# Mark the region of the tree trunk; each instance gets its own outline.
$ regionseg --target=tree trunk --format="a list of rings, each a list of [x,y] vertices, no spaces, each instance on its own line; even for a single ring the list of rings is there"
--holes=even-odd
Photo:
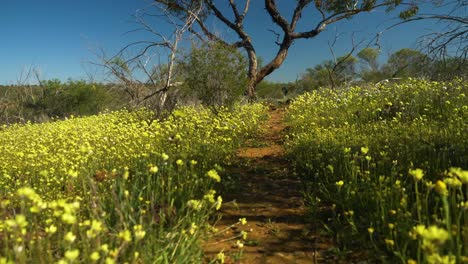
[[[250,101],[255,101],[256,97],[255,88],[257,84],[256,82],[258,71],[258,62],[257,58],[256,53],[252,46],[248,47],[246,47],[246,48],[248,55],[249,62],[248,77],[249,81],[247,89],[247,94],[249,98]]]
[[[257,75],[255,83],[256,86],[259,83],[267,76],[275,70],[279,68],[287,57],[289,45],[286,47],[282,47],[279,51],[274,59],[260,70]]]
[[[266,65],[259,70],[258,69],[258,62],[255,50],[254,50],[253,46],[249,46],[245,47],[248,54],[249,62],[249,70],[248,74],[249,82],[247,90],[247,93],[250,101],[256,101],[256,86],[267,76],[275,70],[279,68],[287,57],[289,47],[292,43],[292,41],[289,37],[285,36],[286,39],[281,46],[275,58]]]

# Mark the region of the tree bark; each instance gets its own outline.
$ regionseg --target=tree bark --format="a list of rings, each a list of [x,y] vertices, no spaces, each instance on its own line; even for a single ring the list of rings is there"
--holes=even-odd
[[[255,50],[251,45],[245,48],[247,51],[249,61],[248,78],[249,80],[247,90],[247,94],[250,100],[255,100],[256,98],[255,89],[257,84],[256,81],[258,73],[258,62]]]
[[[288,53],[288,50],[290,45],[287,45],[287,47],[281,48],[278,52],[274,59],[261,69],[260,70],[257,75],[255,81],[255,86],[259,83],[267,76],[280,67],[286,58]]]

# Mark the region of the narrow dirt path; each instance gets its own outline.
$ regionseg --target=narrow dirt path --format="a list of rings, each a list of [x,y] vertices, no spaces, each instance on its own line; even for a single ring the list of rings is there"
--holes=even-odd
[[[214,226],[221,231],[203,244],[207,260],[212,258],[222,251],[226,256],[226,263],[309,263],[327,262],[322,253],[330,247],[330,240],[316,234],[317,224],[307,218],[307,210],[303,203],[301,183],[297,177],[293,175],[291,166],[285,158],[282,142],[285,126],[283,122],[284,108],[273,109],[270,113],[270,117],[259,138],[254,141],[250,142],[250,147],[243,148],[238,151],[239,162],[226,170],[230,176],[239,179],[239,185],[230,188],[222,194],[225,201],[220,211],[221,219]],[[231,239],[243,231],[247,233],[247,238],[243,243],[243,248],[236,244],[237,238]],[[232,226],[244,216],[247,220],[247,224]]]

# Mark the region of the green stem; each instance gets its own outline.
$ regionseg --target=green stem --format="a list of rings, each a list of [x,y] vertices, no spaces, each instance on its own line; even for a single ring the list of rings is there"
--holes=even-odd
[[[444,209],[445,215],[446,228],[449,235],[449,237],[451,249],[453,249],[454,245],[453,244],[452,234],[451,227],[451,221],[449,205],[447,198],[447,196],[442,196],[442,200]]]
[[[422,223],[421,211],[422,207],[419,196],[418,183],[419,182],[415,181],[415,186],[416,200],[416,204],[418,220],[418,221],[421,225]]]

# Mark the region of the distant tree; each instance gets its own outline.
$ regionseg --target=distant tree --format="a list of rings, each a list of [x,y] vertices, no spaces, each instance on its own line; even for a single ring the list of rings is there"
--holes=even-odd
[[[320,87],[330,86],[331,85],[329,72],[332,67],[332,60],[328,60],[316,65],[312,68],[307,68],[305,72],[301,76],[300,84],[303,88],[304,91],[309,91],[314,90]]]
[[[365,82],[378,82],[384,79],[389,77],[384,74],[381,70],[378,61],[378,57],[380,54],[380,50],[376,48],[367,47],[358,52],[357,56],[359,60],[360,68],[358,74],[361,80]]]
[[[416,50],[407,48],[403,48],[390,55],[390,56],[387,62],[383,67],[382,71],[390,78],[403,77],[423,77],[427,75],[426,72],[429,67],[429,60],[427,56],[421,52]]]
[[[430,60],[432,65],[425,64],[425,67],[430,67],[430,72],[426,72],[429,78],[437,80],[445,80],[458,76],[466,76],[466,70],[468,66],[468,20],[467,16],[468,10],[468,1],[464,0],[429,0],[420,2],[427,5],[425,9],[431,11],[426,13],[418,12],[418,6],[414,6],[406,11],[401,13],[399,17],[404,20],[391,26],[390,28],[416,21],[427,21],[431,20],[438,23],[440,29],[434,30],[430,33],[426,34],[419,38],[419,50],[426,54]]]
[[[453,57],[451,58],[445,58],[433,61],[431,65],[430,72],[430,78],[433,80],[442,81],[451,80],[457,77],[468,78],[468,59],[462,58]]]
[[[327,60],[317,65],[312,68],[307,68],[305,73],[302,74],[299,84],[302,88],[301,90],[308,91],[316,89],[320,87],[328,87],[335,88],[352,81],[356,78],[357,64],[358,59],[350,54],[347,55],[339,57],[335,60]]]
[[[352,81],[356,78],[357,69],[356,64],[357,66],[358,59],[350,54],[343,56],[338,58],[331,72],[331,81],[333,86],[339,86]]]
[[[220,42],[227,46],[243,49],[248,55],[248,77],[249,81],[247,89],[250,98],[255,98],[255,88],[263,79],[281,66],[288,54],[289,49],[296,40],[314,38],[326,29],[328,25],[351,18],[360,13],[369,12],[378,8],[386,8],[391,11],[397,6],[409,3],[412,11],[415,5],[413,0],[406,1],[400,0],[318,0],[314,1],[308,0],[298,0],[291,4],[288,12],[280,12],[276,0],[264,0],[264,7],[279,32],[271,30],[277,37],[277,51],[275,56],[261,68],[258,67],[257,51],[254,46],[252,38],[243,25],[250,6],[251,0],[239,1],[229,0],[228,4],[231,10],[229,14],[219,7],[219,1],[209,0],[154,0],[159,4],[169,11],[171,16],[180,20],[193,15],[194,11],[202,9],[196,19],[196,23],[190,26],[189,31],[195,36],[202,40],[208,40]],[[227,30],[231,31],[238,37],[237,41],[231,42],[217,34],[207,21],[211,16],[226,26]],[[308,29],[304,31],[297,31],[297,25],[308,15]],[[410,16],[412,12],[406,11],[405,17]],[[243,2],[242,8],[239,10],[239,2]]]
[[[377,60],[380,53],[379,49],[368,47],[367,47],[363,49],[357,54],[357,56],[362,63],[364,68],[364,70],[378,71],[379,66]]]

